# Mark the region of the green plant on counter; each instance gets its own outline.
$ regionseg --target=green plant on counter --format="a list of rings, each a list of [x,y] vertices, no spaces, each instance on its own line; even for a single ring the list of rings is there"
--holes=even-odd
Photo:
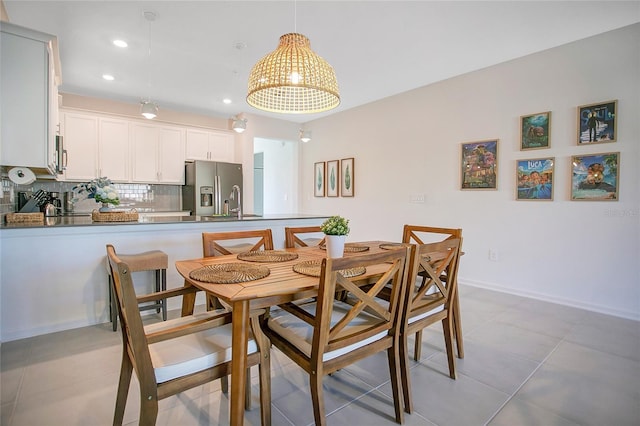
[[[74,187],[73,190],[76,195],[73,199],[74,203],[83,199],[94,199],[98,202],[116,205],[120,204],[119,195],[111,180],[106,177],[99,177],[101,178],[94,179],[89,182],[80,184]]]
[[[349,220],[337,215],[330,217],[322,223],[320,227],[322,232],[327,235],[348,235],[350,231],[349,225]]]

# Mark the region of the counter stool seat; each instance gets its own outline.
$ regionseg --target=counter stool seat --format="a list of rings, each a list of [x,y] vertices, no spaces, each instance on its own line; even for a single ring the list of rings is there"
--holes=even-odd
[[[166,271],[168,267],[168,255],[160,250],[154,250],[136,254],[118,254],[119,258],[128,265],[131,272],[151,271],[155,271],[155,291],[166,291]],[[109,282],[110,314],[113,330],[117,331],[118,306],[116,302],[117,298],[115,297],[113,279],[110,273],[108,274]],[[158,314],[162,311],[162,317],[165,322],[167,318],[167,313],[166,300],[164,299],[152,303],[139,306],[139,311],[155,309]]]

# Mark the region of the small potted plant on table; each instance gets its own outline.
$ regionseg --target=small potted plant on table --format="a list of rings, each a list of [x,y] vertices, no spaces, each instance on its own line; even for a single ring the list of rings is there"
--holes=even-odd
[[[321,230],[326,236],[326,245],[327,257],[332,258],[337,258],[343,256],[346,237],[351,229],[348,227],[349,220],[337,215],[330,217],[320,225]]]

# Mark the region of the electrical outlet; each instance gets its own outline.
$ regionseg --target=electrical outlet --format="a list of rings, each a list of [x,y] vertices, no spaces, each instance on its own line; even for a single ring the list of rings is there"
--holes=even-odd
[[[489,254],[488,256],[490,261],[494,261],[495,262],[499,261],[499,252],[493,249],[489,249]]]
[[[413,203],[425,203],[425,194],[423,193],[413,193],[411,194],[410,195],[410,202]]]

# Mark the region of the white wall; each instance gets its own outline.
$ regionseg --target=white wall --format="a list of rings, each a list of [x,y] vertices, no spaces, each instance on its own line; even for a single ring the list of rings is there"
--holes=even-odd
[[[404,223],[464,228],[464,256],[461,261],[460,282],[549,300],[640,320],[640,198],[639,194],[640,130],[640,24],[624,28],[461,76],[305,124],[313,133],[313,141],[302,147],[301,190],[302,213],[341,214],[351,219],[351,240],[379,238],[399,240]],[[620,200],[616,202],[570,201],[570,155],[620,151]],[[459,191],[461,142],[499,138],[498,191]],[[578,147],[576,143],[577,106],[618,99],[618,142]],[[542,157],[556,157],[554,202],[515,201],[515,160]],[[312,191],[314,162],[355,157],[355,198],[314,198]],[[552,110],[550,149],[531,151],[519,151],[519,116]],[[410,195],[424,193],[425,204],[410,203]],[[488,261],[489,248],[499,252],[498,262]]]

